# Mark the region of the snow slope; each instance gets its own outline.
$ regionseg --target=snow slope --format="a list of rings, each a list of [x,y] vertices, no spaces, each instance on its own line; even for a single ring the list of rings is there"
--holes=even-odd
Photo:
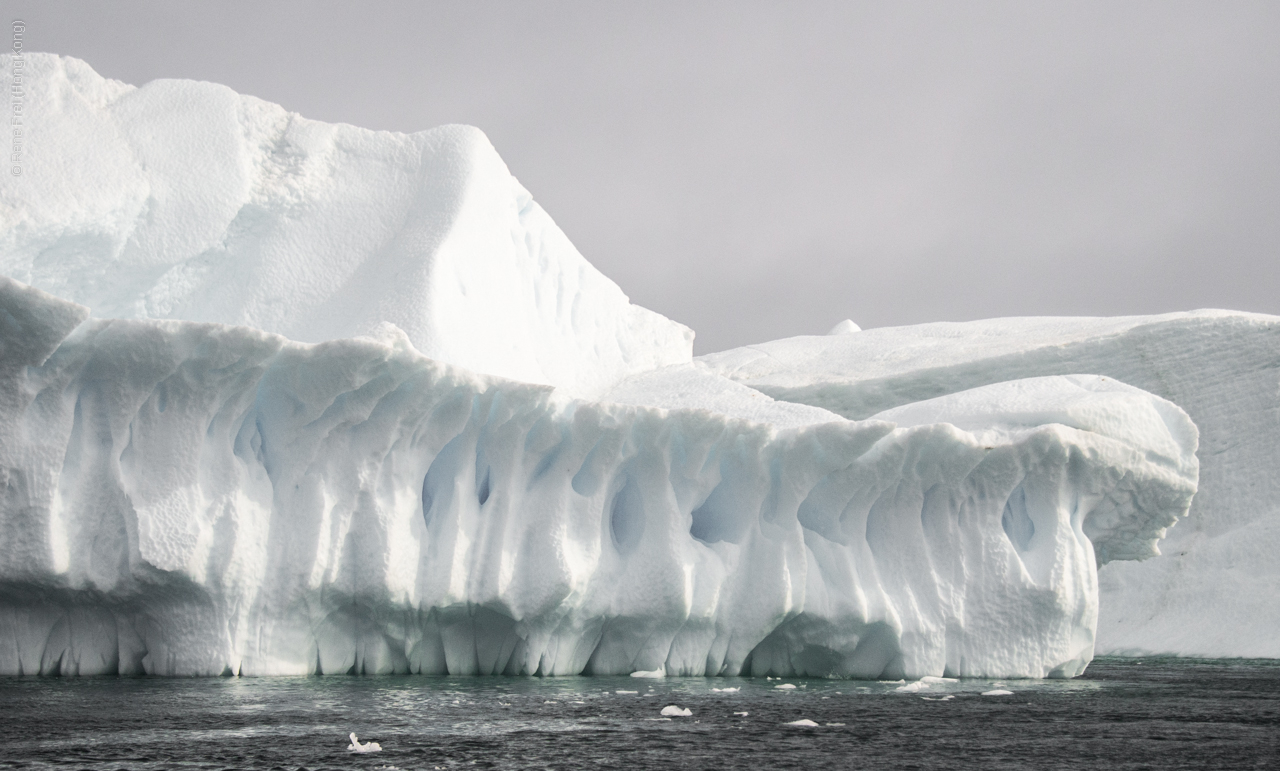
[[[1163,397],[1185,409],[1200,430],[1200,487],[1188,518],[1173,529],[1159,547],[1164,555],[1145,562],[1112,563],[1100,572],[1101,600],[1098,649],[1104,653],[1166,653],[1215,656],[1280,657],[1280,502],[1280,321],[1278,317],[1227,311],[1199,311],[1158,316],[1105,318],[1019,318],[874,329],[830,336],[795,337],[703,357],[693,366],[782,400],[818,407],[852,418],[900,419],[900,406],[992,383],[1028,377],[1088,372],[1109,376]]]
[[[82,61],[45,54],[25,56],[26,151],[23,176],[0,181],[0,273],[90,307],[99,318],[169,318],[247,325],[309,343],[367,334],[381,323],[394,323],[427,356],[478,371],[593,395],[627,374],[691,359],[692,331],[631,303],[618,287],[592,267],[510,173],[484,135],[474,127],[448,126],[409,135],[319,123],[214,83],[158,80],[138,88],[102,78]],[[14,58],[0,55],[7,83]]]
[[[691,387],[647,385],[686,404],[674,409],[578,400],[552,388],[483,376],[426,358],[390,327],[381,336],[305,344],[250,328],[179,321],[86,319],[88,310],[5,278],[0,284],[0,672],[189,674],[346,672],[771,674],[876,677],[1074,675],[1091,659],[1097,610],[1096,558],[1141,557],[1188,506],[1196,484],[1196,429],[1174,405],[1113,380],[1091,376],[1042,379],[955,394],[896,415],[900,422],[848,421],[820,410],[781,405],[703,371]],[[786,429],[725,414],[777,410],[792,422]],[[973,430],[930,422],[936,414],[969,414]]]

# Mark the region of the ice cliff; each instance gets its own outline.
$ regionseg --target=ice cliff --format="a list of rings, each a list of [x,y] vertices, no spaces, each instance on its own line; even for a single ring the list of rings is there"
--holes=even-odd
[[[30,54],[23,68],[31,115],[26,173],[0,189],[0,404],[0,673],[575,673],[760,674],[871,677],[940,675],[1073,676],[1092,658],[1099,615],[1098,565],[1154,557],[1167,528],[1185,514],[1198,485],[1197,430],[1173,393],[1084,357],[1044,373],[1031,367],[939,385],[907,363],[899,398],[824,401],[766,380],[774,375],[856,397],[866,361],[837,347],[876,333],[845,324],[823,342],[834,375],[786,357],[797,341],[778,341],[780,368],[761,375],[749,349],[691,362],[689,330],[635,305],[588,264],[518,184],[478,130],[457,126],[404,136],[315,123],[215,85],[161,80],[138,89],[103,79],[77,60]]]
[[[1195,428],[1175,405],[1112,380],[1091,376],[1020,381],[913,406],[896,420],[848,421],[820,410],[783,407],[789,429],[733,416],[767,417],[766,397],[716,394],[721,411],[580,401],[547,387],[482,376],[423,357],[403,335],[302,344],[250,328],[176,321],[89,319],[86,310],[5,278],[0,285],[4,348],[0,440],[4,487],[0,576],[0,671],[12,673],[150,672],[160,674],[392,672],[757,674],[880,677],[936,675],[1073,676],[1091,659],[1097,610],[1096,559],[1144,557],[1187,506],[1196,486]],[[968,415],[967,428],[935,421],[936,413]]]
[[[890,417],[901,405],[1011,379],[1085,372],[1107,375],[1170,400],[1185,410],[1200,429],[1200,486],[1187,519],[1169,531],[1157,560],[1109,563],[1100,573],[1099,651],[1108,653],[1280,658],[1280,507],[1280,317],[1213,310],[1150,316],[1107,318],[1018,318],[865,330],[854,334],[790,338],[703,357],[696,366],[779,399],[828,409],[850,418]]]

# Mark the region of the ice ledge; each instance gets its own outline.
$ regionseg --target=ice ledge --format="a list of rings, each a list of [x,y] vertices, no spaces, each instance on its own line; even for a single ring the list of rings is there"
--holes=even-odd
[[[62,342],[37,364],[3,368],[0,455],[4,492],[0,504],[0,673],[259,674],[361,672],[577,674],[659,670],[675,675],[755,674],[829,676],[1071,676],[1091,659],[1098,593],[1092,532],[1108,554],[1139,553],[1186,509],[1197,484],[1185,460],[1193,450],[1175,422],[1151,423],[1148,442],[1060,424],[963,429],[948,423],[899,426],[881,420],[807,422],[785,429],[692,407],[669,409],[573,399],[549,388],[482,376],[429,360],[394,335],[307,345],[246,328],[168,321],[87,320],[75,306],[5,281],[0,318],[52,320],[20,327],[35,339]],[[1100,389],[1141,401],[1140,391]]]

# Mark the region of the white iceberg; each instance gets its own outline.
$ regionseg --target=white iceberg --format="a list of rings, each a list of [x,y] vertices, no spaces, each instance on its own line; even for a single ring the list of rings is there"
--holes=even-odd
[[[1185,411],[1200,429],[1200,487],[1187,520],[1168,533],[1157,560],[1108,562],[1100,572],[1099,652],[1114,654],[1160,653],[1228,657],[1280,657],[1280,561],[1273,557],[1280,549],[1280,437],[1280,316],[1206,309],[1189,313],[1110,318],[1017,318],[872,329],[850,335],[794,337],[702,357],[688,368],[704,378],[713,373],[778,399],[834,412],[848,418],[943,420],[974,427],[971,409],[950,417],[935,409],[926,414],[909,405],[1004,381],[1087,372],[1106,376],[1163,397]],[[1003,419],[1027,424],[1060,419],[1059,412],[1038,414],[1023,407]],[[1131,417],[1125,410],[1097,418],[1115,425]]]
[[[408,136],[321,125],[214,85],[164,81],[138,89],[104,80],[76,60],[32,55],[33,135],[61,154],[57,164],[33,141],[29,174],[0,188],[0,273],[0,294],[0,674],[294,674],[373,673],[833,676],[870,678],[1075,676],[1092,659],[1098,614],[1097,565],[1157,554],[1156,543],[1187,509],[1197,486],[1196,427],[1176,405],[1109,377],[1071,374],[981,384],[881,405],[877,419],[849,420],[845,402],[803,404],[807,391],[779,400],[730,355],[689,363],[689,330],[637,307],[582,258],[511,177],[478,131],[457,126]],[[847,330],[823,339],[838,347],[876,334]]]
[[[28,53],[25,68],[26,176],[0,184],[0,273],[81,304],[101,318],[173,318],[249,326],[308,343],[370,334],[385,322],[397,326],[422,354],[469,369],[592,395],[629,372],[690,360],[693,335],[687,328],[630,303],[620,288],[589,264],[510,172],[482,132],[469,126],[446,126],[409,135],[317,122],[213,83],[158,79],[139,88],[103,78],[78,59]],[[8,76],[13,57],[0,55],[0,67]]]
[[[677,705],[670,705],[663,707],[660,714],[667,717],[688,717],[692,716],[692,711],[687,708],[682,708]]]
[[[353,672],[877,676],[1074,675],[1090,660],[1096,611],[1095,555],[1144,555],[1185,509],[1195,489],[1194,428],[1172,405],[1111,380],[1079,377],[1033,387],[1028,396],[1094,393],[1108,406],[1117,398],[1165,417],[1136,433],[1128,424],[1012,426],[971,433],[949,424],[896,428],[886,421],[827,421],[783,429],[694,408],[672,410],[580,401],[545,387],[480,376],[427,359],[410,347],[365,338],[306,346],[248,328],[170,321],[86,320],[86,310],[6,279],[0,283],[0,305],[6,318],[0,463],[6,470],[3,633],[0,672],[146,672],[166,674]]]

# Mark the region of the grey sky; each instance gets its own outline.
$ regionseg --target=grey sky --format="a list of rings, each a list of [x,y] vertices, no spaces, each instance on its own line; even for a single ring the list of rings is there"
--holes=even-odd
[[[697,329],[699,353],[796,334],[821,333],[846,316],[866,327],[1008,315],[1149,313],[1211,306],[1280,313],[1280,2],[806,3],[563,3],[19,2],[4,3],[5,14],[28,22],[27,48],[78,56],[107,76],[138,84],[164,76],[217,81],[317,119],[405,132],[457,121],[483,128],[515,173],[592,262],[638,302]]]

